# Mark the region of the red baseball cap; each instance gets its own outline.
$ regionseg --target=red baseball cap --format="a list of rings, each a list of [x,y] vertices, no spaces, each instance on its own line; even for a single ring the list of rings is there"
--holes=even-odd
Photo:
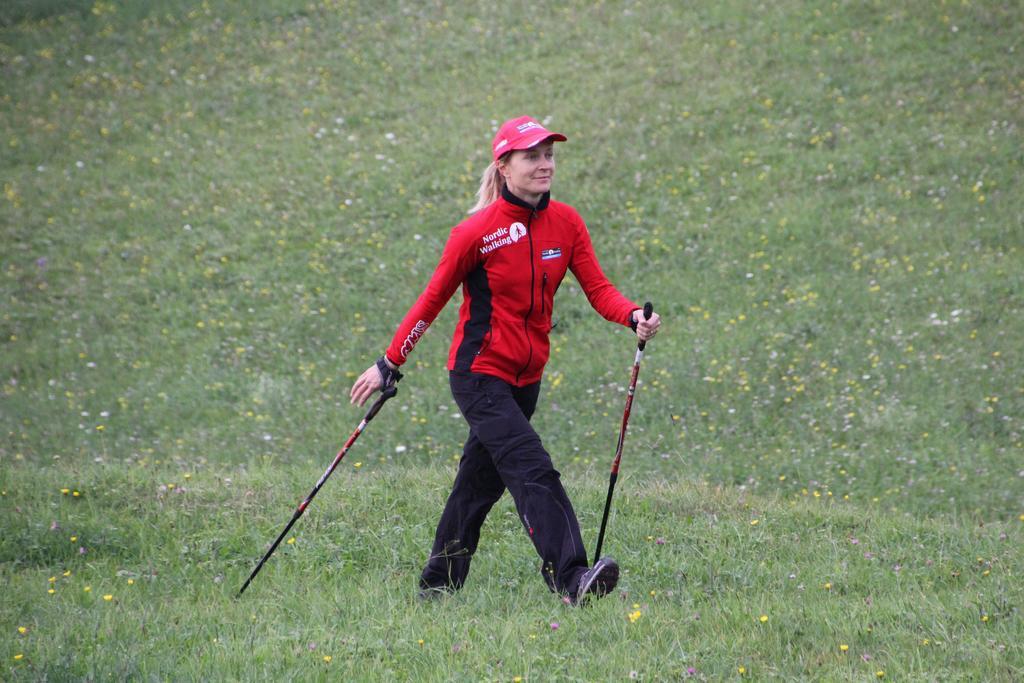
[[[529,149],[546,140],[561,141],[567,141],[566,136],[549,131],[534,118],[527,116],[523,116],[509,120],[502,124],[492,143],[493,158],[496,162],[501,156],[511,151]]]

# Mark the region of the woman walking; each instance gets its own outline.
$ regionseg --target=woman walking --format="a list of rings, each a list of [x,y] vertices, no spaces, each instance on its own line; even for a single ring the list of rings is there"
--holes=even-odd
[[[583,220],[571,206],[549,199],[555,168],[554,143],[567,137],[549,131],[533,118],[523,116],[503,123],[492,143],[493,160],[483,175],[476,206],[451,232],[432,278],[399,326],[383,356],[357,379],[350,392],[351,402],[361,405],[376,391],[393,382],[396,371],[460,285],[464,294],[448,362],[451,392],[470,429],[456,478],[438,525],[431,555],[420,577],[421,595],[457,590],[464,584],[486,515],[507,487],[523,524],[541,559],[541,570],[548,587],[577,604],[588,596],[602,596],[615,588],[619,572],[616,562],[606,556],[589,568],[577,518],[550,457],[530,423],[538,398],[543,370],[548,359],[553,297],[568,269],[572,271],[594,309],[609,321],[632,327],[642,341],[655,336],[661,321],[657,314],[644,321],[641,308],[621,294],[602,273]]]

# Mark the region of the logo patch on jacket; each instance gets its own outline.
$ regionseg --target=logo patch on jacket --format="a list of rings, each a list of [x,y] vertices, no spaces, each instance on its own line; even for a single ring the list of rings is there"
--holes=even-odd
[[[514,222],[509,228],[509,236],[513,242],[519,242],[517,241],[527,234],[526,226],[519,222]]]
[[[561,249],[556,247],[556,248],[545,249],[541,251],[541,260],[547,260],[560,258],[562,254]]]

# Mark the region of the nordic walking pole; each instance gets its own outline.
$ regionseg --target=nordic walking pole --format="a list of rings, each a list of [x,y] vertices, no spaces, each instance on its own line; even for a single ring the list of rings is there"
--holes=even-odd
[[[252,581],[295,523],[301,517],[308,506],[364,429],[379,411],[385,402],[397,394],[397,385],[393,383],[383,388],[381,395],[371,407],[309,494],[299,505],[288,524],[280,534],[249,576],[241,588],[238,595],[241,596]],[[402,376],[396,372],[396,383]]]
[[[614,488],[617,480],[627,426],[637,382],[640,364],[643,357],[646,341],[639,341],[638,345],[627,395],[624,413],[616,450],[615,457],[612,464],[608,490],[599,534],[593,562],[594,565],[599,561],[609,515]],[[652,302],[646,302],[643,309],[644,320],[648,320],[654,311]]]

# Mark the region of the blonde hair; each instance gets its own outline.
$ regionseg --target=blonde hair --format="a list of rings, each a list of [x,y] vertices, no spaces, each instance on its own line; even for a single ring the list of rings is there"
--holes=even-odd
[[[477,199],[476,203],[469,211],[470,215],[487,207],[496,201],[500,196],[505,183],[504,178],[501,173],[497,162],[492,161],[483,172],[479,188],[477,192]]]

